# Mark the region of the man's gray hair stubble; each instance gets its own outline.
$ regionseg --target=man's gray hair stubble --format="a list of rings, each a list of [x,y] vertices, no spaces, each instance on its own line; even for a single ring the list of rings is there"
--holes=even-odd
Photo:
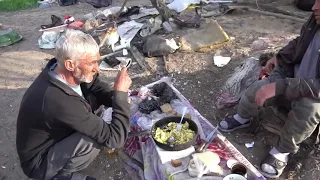
[[[94,55],[99,52],[99,47],[95,40],[88,34],[83,33],[82,31],[69,29],[57,40],[55,49],[56,51],[56,60],[57,58],[59,64],[61,65],[65,62],[64,61],[69,59],[74,60],[81,60],[87,55]]]

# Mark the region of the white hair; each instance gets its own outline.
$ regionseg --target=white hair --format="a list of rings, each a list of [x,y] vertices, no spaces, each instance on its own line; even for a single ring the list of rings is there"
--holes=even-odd
[[[56,51],[56,60],[57,58],[59,65],[63,65],[65,60],[71,59],[72,60],[82,60],[87,55],[96,55],[99,51],[99,47],[95,40],[88,34],[83,33],[82,31],[69,29],[57,40],[55,49]]]

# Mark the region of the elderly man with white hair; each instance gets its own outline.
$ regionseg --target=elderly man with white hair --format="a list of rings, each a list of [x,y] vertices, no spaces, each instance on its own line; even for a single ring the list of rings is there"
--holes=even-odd
[[[96,157],[100,151],[101,147],[116,148],[121,148],[125,143],[128,133],[130,124],[129,117],[130,106],[128,102],[128,91],[131,84],[131,80],[125,68],[120,71],[116,79],[113,89],[100,80],[98,62],[100,58],[98,45],[91,36],[79,31],[73,30],[69,30],[56,42],[56,55],[54,59],[50,60],[45,68],[27,90],[22,100],[17,122],[17,132],[16,141],[17,149],[23,171],[28,177],[36,179],[76,179],[91,180],[95,178],[80,174],[79,171],[87,167]],[[102,118],[95,114],[101,105],[113,108],[112,119],[111,124],[106,123]]]

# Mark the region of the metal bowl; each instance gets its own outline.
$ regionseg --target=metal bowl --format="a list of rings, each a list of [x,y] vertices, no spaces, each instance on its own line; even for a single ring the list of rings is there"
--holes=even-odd
[[[152,127],[151,134],[153,139],[158,146],[163,149],[169,151],[178,151],[186,149],[190,147],[196,143],[196,141],[198,134],[198,128],[196,123],[190,119],[184,117],[182,123],[184,123],[187,121],[189,124],[189,129],[193,130],[195,133],[195,134],[192,140],[183,144],[173,145],[170,146],[170,145],[159,142],[155,139],[155,134],[157,127],[162,128],[168,124],[168,123],[173,122],[179,123],[181,119],[181,117],[168,117],[161,119],[155,123],[154,124]]]

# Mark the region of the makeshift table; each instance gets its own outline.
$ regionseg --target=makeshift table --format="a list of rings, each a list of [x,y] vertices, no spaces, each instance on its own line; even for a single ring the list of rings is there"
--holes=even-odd
[[[196,179],[189,176],[187,168],[191,158],[187,157],[180,159],[182,162],[182,166],[175,168],[171,165],[171,162],[162,163],[157,152],[155,143],[149,135],[142,135],[129,138],[128,139],[123,149],[119,153],[120,160],[125,164],[125,168],[132,179],[160,180],[187,179]],[[265,179],[257,169],[223,136],[219,133],[215,141],[220,144],[220,148],[216,149],[213,146],[208,148],[220,155],[218,156],[233,156],[233,158],[245,165],[248,170],[248,179],[250,180]],[[171,78],[165,77],[158,81],[146,86],[151,87],[156,84],[163,82],[167,83],[174,91],[178,97],[188,109],[192,109],[191,118],[198,126],[200,138],[203,139],[214,129],[214,126],[197,111],[189,102],[174,86]],[[138,132],[142,129],[136,124],[132,122],[131,128],[131,132]],[[214,179],[213,177],[205,176],[200,179]],[[225,151],[223,152],[219,154],[219,151]],[[176,172],[182,172],[177,174]]]

